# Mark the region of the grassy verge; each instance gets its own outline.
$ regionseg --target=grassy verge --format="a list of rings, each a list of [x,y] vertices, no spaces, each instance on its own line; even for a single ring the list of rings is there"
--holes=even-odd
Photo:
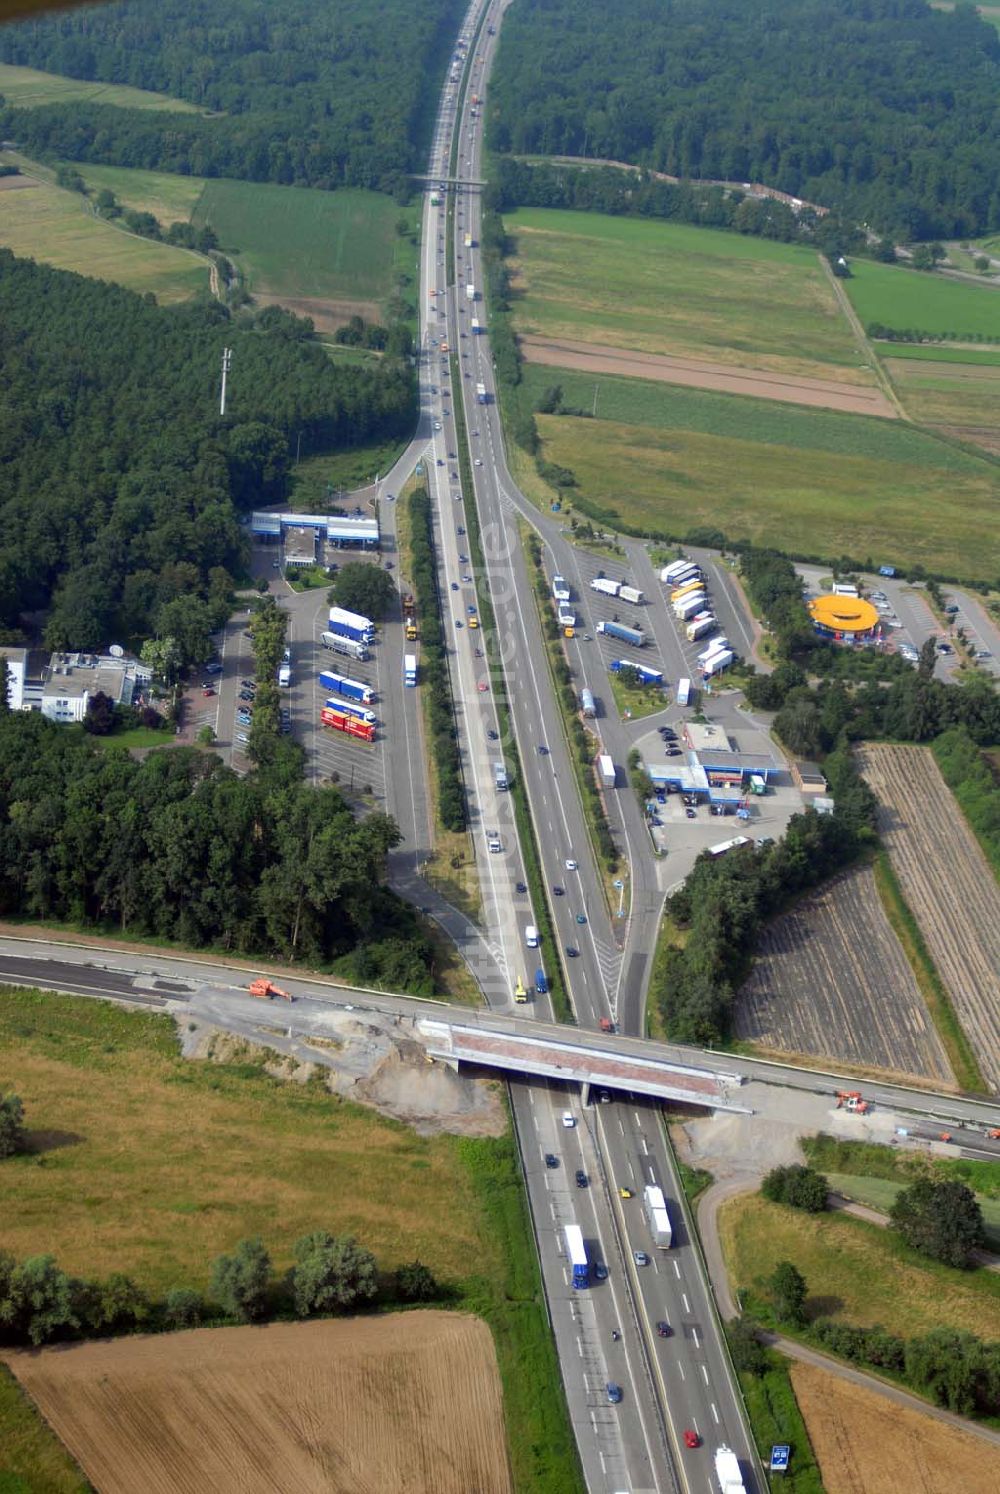
[[[132,749],[174,746],[175,742],[172,730],[168,728],[161,729],[142,727],[136,727],[103,737],[95,736],[90,739],[98,746],[108,748],[115,747]]]
[[[0,1494],[55,1494],[92,1494],[92,1488],[28,1397],[23,1392],[6,1366],[0,1365]]]
[[[651,685],[634,684],[626,681],[618,674],[608,674],[613,698],[622,719],[637,719],[654,714],[666,708],[669,703],[666,695],[662,688]]]
[[[585,1488],[567,1412],[553,1336],[549,1328],[521,1170],[513,1137],[509,1134],[501,1141],[462,1140],[458,1148],[478,1195],[480,1211],[491,1239],[498,1245],[503,1266],[494,1279],[477,1278],[466,1287],[463,1306],[484,1316],[493,1331],[502,1383],[514,1488],[536,1494],[575,1494]]]
[[[788,1363],[776,1354],[768,1354],[769,1365],[762,1376],[740,1373],[739,1379],[757,1448],[766,1469],[769,1465],[771,1446],[786,1443],[791,1449],[788,1472],[772,1479],[773,1486],[791,1494],[823,1494],[822,1477],[791,1382]]]
[[[715,1180],[713,1174],[704,1169],[695,1168],[677,1158],[677,1165],[684,1193],[690,1207],[693,1207],[699,1197]]]
[[[887,853],[882,849],[876,856],[873,867],[876,887],[888,919],[912,968],[917,982],[960,1088],[968,1092],[987,1093],[987,1085],[918,926],[905,900]]]
[[[322,512],[345,502],[352,491],[373,484],[376,475],[389,472],[408,444],[407,438],[380,441],[330,454],[304,456],[292,471],[288,504],[300,511]]]
[[[512,770],[510,792],[514,807],[515,821],[532,909],[544,949],[552,951],[552,957],[546,965],[553,1014],[558,1022],[576,1022],[564,977],[560,945],[555,936],[533,822],[531,817],[497,645],[497,627],[491,597],[483,579],[487,576],[473,477],[460,381],[462,376],[457,355],[452,354],[450,362],[453,387],[452,407],[455,419],[463,513],[476,587],[484,649],[491,671],[494,696],[505,757]]]
[[[898,1181],[830,1171],[827,1175],[832,1190],[846,1198],[888,1215],[899,1192],[907,1185],[906,1181]],[[981,1196],[978,1200],[983,1216],[987,1249],[996,1251],[1000,1243],[1000,1200]]]

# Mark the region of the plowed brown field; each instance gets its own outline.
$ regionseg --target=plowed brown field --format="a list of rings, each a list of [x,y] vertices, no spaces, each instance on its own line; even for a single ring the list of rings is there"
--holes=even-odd
[[[378,1318],[207,1330],[82,1345],[6,1356],[15,1374],[101,1494],[388,1494],[510,1494],[500,1383],[490,1332],[479,1318],[432,1310]]]
[[[907,1407],[810,1365],[796,1363],[791,1366],[791,1380],[819,1465],[826,1494],[895,1494],[902,1488],[926,1494],[990,1494],[1000,1486],[1000,1451],[983,1439]]]
[[[861,770],[880,800],[878,824],[899,882],[990,1088],[1000,1092],[1000,888],[955,799],[947,787],[929,750],[918,746],[867,744],[859,753]]]
[[[735,1018],[736,1034],[768,1048],[817,1056],[907,1077],[953,1082],[950,1069],[909,964],[883,910],[870,868],[843,875],[775,921],[763,936],[751,976],[740,991]]]

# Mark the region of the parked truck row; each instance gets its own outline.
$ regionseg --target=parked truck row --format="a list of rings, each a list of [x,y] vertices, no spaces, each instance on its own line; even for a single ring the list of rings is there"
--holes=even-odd
[[[675,616],[684,627],[686,639],[693,642],[709,638],[718,633],[718,622],[711,609],[707,584],[699,566],[690,560],[682,558],[661,570],[659,578],[669,594],[670,603]],[[727,640],[719,634],[697,658],[703,679],[707,680],[731,665],[735,656]]]

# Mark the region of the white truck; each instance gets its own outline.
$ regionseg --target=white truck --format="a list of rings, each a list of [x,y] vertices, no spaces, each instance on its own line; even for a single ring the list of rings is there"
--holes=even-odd
[[[710,678],[723,670],[734,662],[734,654],[731,649],[724,649],[709,658],[702,666],[702,671],[705,678]]]
[[[621,584],[604,577],[598,577],[591,580],[590,585],[591,589],[597,592],[610,597],[617,597],[621,589]]]
[[[570,587],[562,576],[557,574],[553,576],[552,583],[552,592],[554,600],[558,602],[569,602],[571,595]]]
[[[724,1445],[715,1452],[715,1468],[720,1494],[746,1494],[738,1459],[734,1452]]]
[[[470,302],[474,302],[477,298],[476,288],[474,284],[470,283],[466,285],[466,294],[467,298]]]
[[[602,785],[607,788],[612,788],[616,786],[617,775],[615,765],[610,755],[606,754],[599,754],[597,761]]]
[[[659,1186],[647,1185],[644,1189],[643,1199],[647,1220],[654,1244],[661,1249],[669,1249],[672,1242],[672,1229],[663,1193]]]
[[[629,585],[622,584],[619,589],[619,595],[622,600],[632,605],[640,605],[644,603],[644,593],[640,590]]]
[[[686,597],[675,603],[673,609],[676,617],[681,621],[687,621],[705,609],[707,598],[704,592],[697,592]]]
[[[706,635],[717,627],[715,616],[709,612],[703,612],[696,615],[687,626],[686,633],[688,641],[693,642]]]

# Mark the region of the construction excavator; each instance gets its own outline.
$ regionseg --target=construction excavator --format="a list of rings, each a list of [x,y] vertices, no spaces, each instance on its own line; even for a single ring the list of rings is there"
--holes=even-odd
[[[275,997],[282,998],[291,1003],[294,999],[291,994],[267,978],[261,977],[253,980],[248,987],[249,994],[257,999],[270,1000]]]
[[[860,1092],[855,1091],[851,1092],[836,1092],[837,1109],[842,1108],[851,1113],[866,1114],[871,1107],[869,1102],[863,1099]]]

